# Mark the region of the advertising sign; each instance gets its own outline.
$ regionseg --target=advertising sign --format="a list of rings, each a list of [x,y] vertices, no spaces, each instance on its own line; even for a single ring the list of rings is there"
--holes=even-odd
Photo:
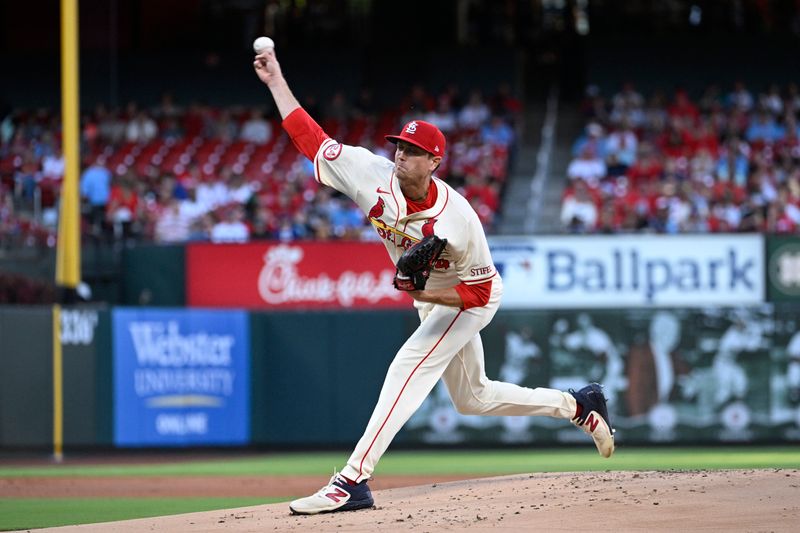
[[[767,241],[767,256],[768,296],[770,301],[800,301],[800,238],[793,236],[768,236]]]
[[[757,306],[711,307],[704,309],[672,309],[500,311],[481,335],[485,350],[485,367],[487,377],[529,388],[544,387],[563,391],[576,390],[595,380],[603,385],[617,443],[646,443],[751,442],[800,441],[800,307],[790,304],[762,304]],[[565,420],[541,416],[486,416],[458,414],[441,380],[404,428],[404,443],[476,444],[580,442],[593,449],[592,439]]]
[[[115,444],[119,446],[245,445],[249,439],[249,324],[246,312],[172,309],[118,308],[113,311],[114,389]]]
[[[386,253],[384,246],[379,243],[345,242],[310,242],[306,243],[254,243],[233,245],[191,244],[187,246],[187,299],[190,306],[321,309],[328,308],[410,308],[411,298],[394,288],[392,282],[395,270]]]
[[[702,307],[710,305],[737,305],[756,304],[764,301],[764,280],[763,235],[656,236],[652,235],[620,236],[593,236],[577,236],[514,238],[492,238],[490,242],[493,258],[505,284],[503,308],[670,307]]]

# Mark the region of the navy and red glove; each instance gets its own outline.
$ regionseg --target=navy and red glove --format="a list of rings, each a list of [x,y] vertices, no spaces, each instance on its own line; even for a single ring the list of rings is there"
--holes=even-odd
[[[398,260],[396,274],[394,280],[394,287],[399,290],[405,291],[424,290],[434,264],[443,251],[447,243],[447,239],[442,239],[433,234],[426,237],[406,250]]]

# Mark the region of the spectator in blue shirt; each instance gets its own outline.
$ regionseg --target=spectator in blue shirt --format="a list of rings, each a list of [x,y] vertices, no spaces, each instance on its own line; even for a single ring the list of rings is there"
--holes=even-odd
[[[573,145],[572,150],[573,156],[577,157],[582,153],[587,146],[591,147],[599,158],[605,159],[606,155],[606,137],[604,129],[598,122],[591,122],[586,127],[584,135],[578,138]]]
[[[485,125],[481,129],[481,139],[483,143],[502,146],[510,148],[514,141],[514,131],[506,122],[502,117],[497,116],[493,116],[490,123]]]
[[[769,113],[763,111],[758,114],[757,119],[751,123],[746,132],[746,137],[749,142],[759,141],[772,143],[785,137],[785,131],[774,119]]]
[[[725,148],[721,152],[716,165],[715,171],[719,180],[725,182],[732,182],[739,186],[745,186],[749,170],[749,162],[747,157],[740,148],[739,143],[739,139],[733,137],[727,141]]]
[[[102,158],[98,158],[96,162],[85,169],[80,180],[80,193],[85,202],[88,221],[93,237],[100,237],[105,227],[105,214],[106,208],[110,195],[112,175],[110,171],[104,166],[104,162]]]

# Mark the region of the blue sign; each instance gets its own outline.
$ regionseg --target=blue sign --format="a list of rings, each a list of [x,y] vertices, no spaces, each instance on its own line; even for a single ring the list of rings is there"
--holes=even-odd
[[[236,445],[249,443],[249,325],[247,314],[242,311],[191,310],[182,309],[117,308],[113,312],[113,322],[115,443],[119,446],[159,446]]]

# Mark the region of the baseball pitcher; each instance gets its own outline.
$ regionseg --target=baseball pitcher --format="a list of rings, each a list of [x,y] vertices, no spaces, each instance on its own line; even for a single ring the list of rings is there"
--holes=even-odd
[[[397,353],[388,370],[377,404],[362,436],[344,468],[333,476],[327,485],[313,495],[293,501],[289,509],[298,515],[371,508],[374,500],[366,483],[397,432],[419,407],[441,377],[459,413],[487,415],[546,416],[568,419],[591,436],[603,457],[610,457],[614,450],[613,433],[601,387],[597,383],[569,393],[545,388],[532,389],[488,379],[485,375],[483,349],[479,333],[497,312],[503,290],[502,280],[495,269],[481,223],[468,202],[458,192],[433,175],[446,153],[446,139],[436,126],[420,120],[408,122],[398,134],[385,137],[397,146],[393,162],[364,148],[344,145],[329,137],[297,102],[284,77],[272,47],[255,55],[254,66],[256,74],[269,89],[283,120],[282,124],[297,148],[313,163],[316,180],[349,196],[370,219],[396,267],[395,289],[405,291],[412,297],[422,323]]]

